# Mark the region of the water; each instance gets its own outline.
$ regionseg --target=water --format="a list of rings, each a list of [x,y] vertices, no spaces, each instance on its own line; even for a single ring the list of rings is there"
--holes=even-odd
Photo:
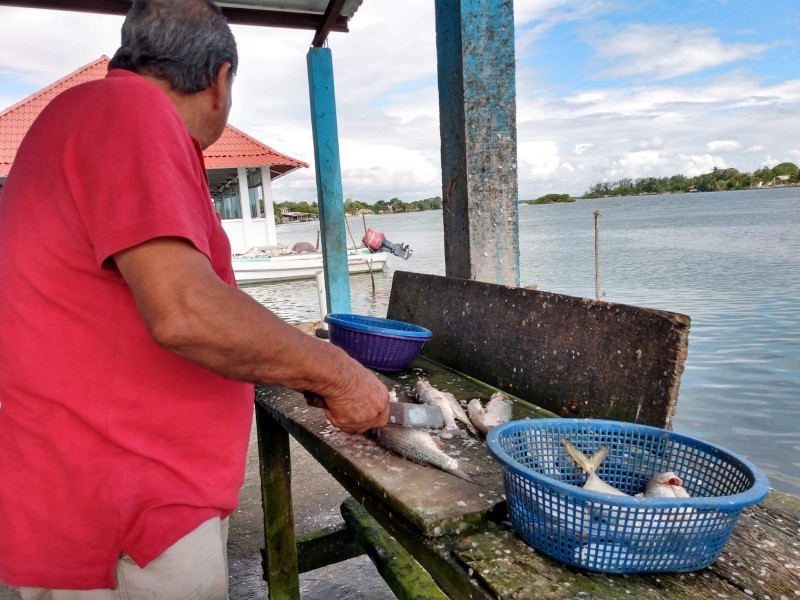
[[[674,430],[721,445],[750,459],[764,470],[774,488],[800,496],[800,311],[800,187],[772,190],[592,200],[565,204],[520,207],[521,284],[537,284],[541,290],[594,298],[594,210],[600,210],[600,286],[609,301],[687,313],[692,319],[686,368],[682,377]],[[393,257],[383,272],[374,274],[375,292],[369,274],[351,277],[352,312],[385,317],[394,269],[444,275],[444,249],[441,211],[419,213],[368,216],[368,226],[384,232],[391,241],[410,243],[415,255],[407,262]],[[312,321],[321,318],[314,281],[269,284],[245,288],[257,299],[288,321]],[[279,225],[279,242],[315,241],[318,223]],[[351,218],[348,225],[357,241],[364,235],[362,219]]]

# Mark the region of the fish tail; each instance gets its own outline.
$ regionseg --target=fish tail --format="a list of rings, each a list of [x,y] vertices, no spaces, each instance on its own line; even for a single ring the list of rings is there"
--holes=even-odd
[[[477,484],[471,473],[460,467],[450,468],[443,469],[447,472],[462,479],[474,484]]]
[[[608,455],[610,451],[610,447],[607,445],[603,445],[589,460],[592,469],[592,473],[594,473],[599,469],[600,465],[605,459]]]
[[[595,472],[595,468],[590,460],[576,447],[567,439],[563,439],[562,444],[569,455],[583,471],[590,475]]]

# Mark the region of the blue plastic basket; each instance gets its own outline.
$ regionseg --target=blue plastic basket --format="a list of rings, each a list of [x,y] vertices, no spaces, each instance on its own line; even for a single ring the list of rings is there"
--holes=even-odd
[[[538,550],[566,564],[605,573],[633,573],[695,571],[714,563],[729,537],[742,509],[766,498],[769,487],[766,477],[749,461],[711,444],[659,428],[605,420],[571,419],[535,419],[505,423],[489,431],[487,444],[502,466],[510,521],[521,538]],[[670,470],[679,475],[692,498],[674,499],[624,497],[582,489],[586,477],[566,452],[561,441],[566,438],[589,457],[605,444],[611,449],[597,473],[603,481],[630,495],[642,492],[649,477]]]
[[[403,370],[416,358],[425,343],[432,338],[432,332],[426,328],[396,320],[343,313],[326,314],[325,321],[329,327],[329,340],[335,345],[340,347],[366,367],[382,371],[391,372]]]

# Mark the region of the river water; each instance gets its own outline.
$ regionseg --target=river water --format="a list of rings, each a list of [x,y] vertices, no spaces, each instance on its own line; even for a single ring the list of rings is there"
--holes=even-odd
[[[538,289],[594,299],[594,210],[599,210],[600,285],[607,301],[680,312],[692,317],[689,346],[673,427],[677,431],[715,443],[749,458],[765,471],[773,487],[800,497],[800,188],[583,200],[574,203],[519,207],[521,284],[538,284]],[[369,274],[351,277],[352,312],[385,317],[394,270],[445,275],[442,211],[367,216],[367,226],[384,232],[389,240],[409,243],[415,254],[408,262],[392,256],[384,272],[374,273],[374,286]],[[245,290],[284,319],[295,322],[321,319],[314,280],[249,286]],[[316,241],[318,222],[277,226],[279,241],[290,246],[296,241]],[[357,242],[364,234],[362,218],[349,218],[349,227]]]

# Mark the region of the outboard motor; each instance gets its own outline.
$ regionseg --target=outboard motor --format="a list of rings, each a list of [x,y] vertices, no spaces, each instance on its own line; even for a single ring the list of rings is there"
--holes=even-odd
[[[394,243],[386,239],[383,233],[368,228],[362,242],[374,252],[385,250],[393,254],[406,260],[412,256],[413,252],[406,243]]]

